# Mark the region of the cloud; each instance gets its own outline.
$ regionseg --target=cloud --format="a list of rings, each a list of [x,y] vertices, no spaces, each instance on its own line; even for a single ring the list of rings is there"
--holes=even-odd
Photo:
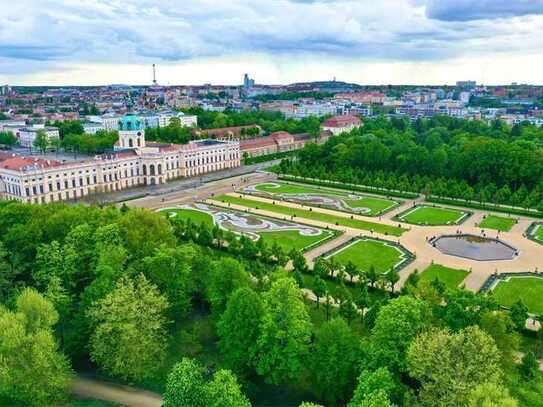
[[[238,59],[242,62],[246,55],[264,55],[271,61],[281,61],[282,66],[296,60],[315,61],[330,59],[356,60],[360,63],[384,62],[388,63],[436,61],[444,64],[455,58],[499,54],[529,54],[538,51],[543,33],[543,16],[524,17],[527,21],[519,22],[515,17],[541,13],[543,0],[488,1],[441,0],[182,0],[100,0],[18,0],[0,12],[0,64],[20,67],[23,72],[49,70],[52,64],[91,64],[130,65],[156,62],[175,63],[195,62],[208,58]]]
[[[543,14],[543,0],[428,0],[426,3],[426,13],[429,18],[445,21],[465,21],[485,19],[510,18],[511,17]]]

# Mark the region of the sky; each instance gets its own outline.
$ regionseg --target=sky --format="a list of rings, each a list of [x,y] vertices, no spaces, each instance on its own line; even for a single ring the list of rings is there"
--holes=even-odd
[[[517,83],[543,84],[543,0],[14,0],[0,0],[0,84],[23,85],[71,85],[150,84],[152,80],[152,63],[156,64],[158,82],[164,85],[214,84],[239,85],[246,71],[260,84],[277,84],[333,79],[364,84],[422,84],[435,85],[452,84],[458,80],[473,80],[487,85]]]

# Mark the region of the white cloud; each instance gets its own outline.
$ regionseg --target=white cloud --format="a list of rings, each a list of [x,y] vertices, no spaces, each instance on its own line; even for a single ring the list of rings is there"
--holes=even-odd
[[[18,81],[22,78],[26,81],[65,70],[109,66],[108,78],[114,78],[119,66],[145,66],[154,61],[165,67],[201,66],[205,61],[242,67],[258,60],[270,67],[268,77],[286,77],[286,81],[303,80],[303,77],[291,77],[276,72],[298,72],[297,61],[305,60],[306,68],[325,76],[329,73],[320,60],[338,61],[336,75],[348,74],[341,61],[360,66],[385,64],[450,64],[456,60],[496,57],[512,60],[520,56],[527,56],[540,51],[540,39],[543,34],[543,16],[511,17],[530,14],[530,7],[505,9],[497,7],[491,10],[505,18],[473,21],[469,18],[458,18],[459,12],[468,15],[466,0],[449,1],[441,0],[329,0],[325,1],[263,0],[102,0],[87,1],[73,0],[20,0],[0,13],[0,78]],[[219,73],[209,72],[206,82],[218,80]],[[185,72],[185,78],[200,78],[197,72]],[[474,7],[473,16],[480,7]],[[543,0],[530,0],[540,4]]]

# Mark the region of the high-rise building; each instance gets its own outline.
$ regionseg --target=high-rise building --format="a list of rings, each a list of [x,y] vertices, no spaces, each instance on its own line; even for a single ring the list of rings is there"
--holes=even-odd
[[[245,91],[254,87],[255,83],[254,79],[251,79],[247,73],[244,76],[244,80],[243,84]]]

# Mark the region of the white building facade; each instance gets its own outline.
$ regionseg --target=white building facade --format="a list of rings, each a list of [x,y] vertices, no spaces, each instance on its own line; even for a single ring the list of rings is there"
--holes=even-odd
[[[7,153],[0,154],[0,198],[35,203],[46,203],[77,199],[92,194],[113,192],[136,186],[164,184],[173,179],[194,176],[236,167],[240,165],[240,150],[238,141],[199,140],[190,142],[185,145],[146,143],[142,121],[134,116],[128,116],[119,121],[119,141],[113,153],[101,155],[85,161],[65,163],[49,160],[24,157]]]
[[[43,131],[49,140],[50,141],[55,139],[59,140],[59,132],[58,128],[52,127],[23,127],[19,129],[17,135],[21,146],[30,148],[34,146],[34,142],[36,139],[39,131]]]

